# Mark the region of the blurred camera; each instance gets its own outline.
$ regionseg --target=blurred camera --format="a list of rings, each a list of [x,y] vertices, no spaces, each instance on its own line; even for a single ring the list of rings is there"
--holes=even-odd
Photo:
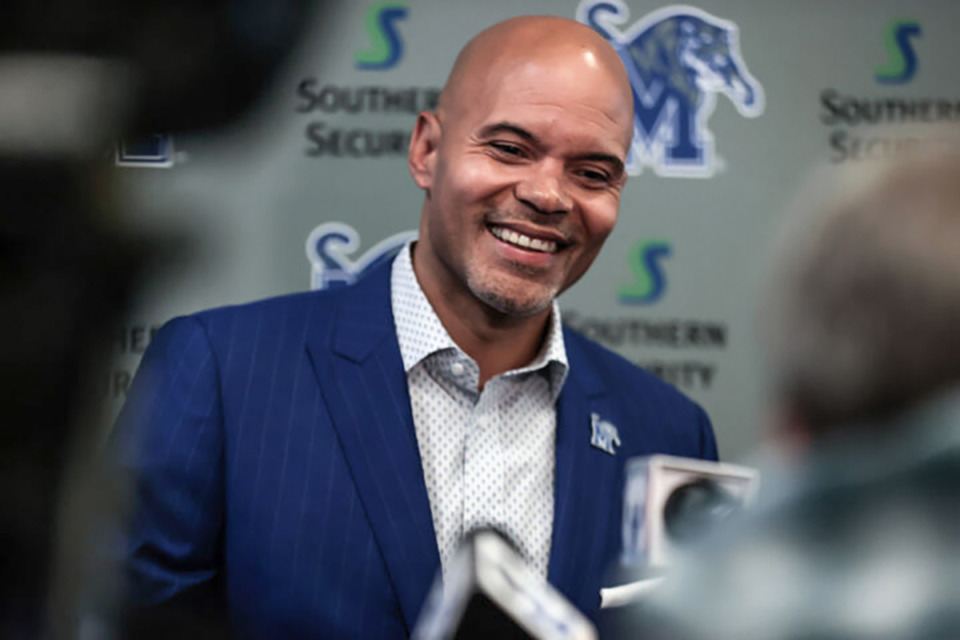
[[[687,545],[733,516],[752,502],[758,489],[759,475],[756,470],[738,465],[660,455],[630,459],[627,464],[623,516],[623,564],[627,566],[663,567],[669,564],[674,549]]]

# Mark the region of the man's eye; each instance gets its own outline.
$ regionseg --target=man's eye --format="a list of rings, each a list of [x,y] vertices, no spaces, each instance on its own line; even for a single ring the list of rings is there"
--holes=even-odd
[[[603,184],[604,185],[610,182],[610,177],[606,172],[590,169],[582,169],[579,173],[581,177],[590,183],[599,185]]]
[[[501,153],[508,155],[519,157],[523,157],[524,155],[523,149],[518,146],[509,143],[499,142],[491,142],[491,146]]]

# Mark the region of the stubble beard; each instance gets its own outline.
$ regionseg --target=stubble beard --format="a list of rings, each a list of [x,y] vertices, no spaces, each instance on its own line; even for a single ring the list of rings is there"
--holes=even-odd
[[[550,307],[560,291],[560,285],[545,285],[531,280],[526,286],[519,278],[513,278],[514,282],[504,282],[494,274],[479,274],[472,272],[467,275],[466,284],[473,295],[488,306],[505,315],[513,317],[527,317],[535,315]]]

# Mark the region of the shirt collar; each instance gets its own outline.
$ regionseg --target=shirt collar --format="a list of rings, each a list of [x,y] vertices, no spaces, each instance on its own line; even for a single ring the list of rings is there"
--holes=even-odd
[[[451,349],[462,353],[443,326],[419,284],[412,268],[411,249],[413,241],[402,248],[393,262],[391,276],[391,301],[403,366],[406,373],[432,354]],[[504,373],[504,377],[515,377],[543,369],[549,380],[554,401],[559,394],[565,381],[569,367],[564,343],[559,305],[553,301],[546,339],[539,353],[530,364]]]

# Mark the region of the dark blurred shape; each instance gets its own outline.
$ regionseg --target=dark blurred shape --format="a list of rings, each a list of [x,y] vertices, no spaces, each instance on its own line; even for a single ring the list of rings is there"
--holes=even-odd
[[[0,189],[7,203],[0,232],[0,384],[3,394],[0,422],[0,613],[0,638],[39,637],[48,578],[51,574],[59,492],[71,446],[83,446],[80,441],[93,435],[76,433],[79,417],[92,390],[89,377],[108,329],[130,296],[143,256],[136,243],[124,243],[93,214],[92,178],[67,163],[0,158]]]
[[[175,0],[126,2],[118,0],[7,0],[0,11],[0,83],[5,89],[0,105],[0,191],[5,199],[0,234],[0,435],[0,638],[78,637],[111,637],[110,620],[79,620],[80,599],[96,600],[82,582],[92,551],[86,546],[93,521],[115,503],[123,488],[108,485],[93,463],[103,434],[96,419],[97,373],[108,350],[108,333],[121,316],[146,269],[162,266],[166,244],[132,236],[125,226],[113,183],[112,150],[120,137],[224,127],[238,118],[255,102],[308,23],[309,0]],[[207,637],[219,627],[200,625],[190,612],[170,612],[166,626],[127,616],[130,637]],[[110,604],[94,603],[100,613],[109,613]],[[98,575],[106,591],[112,580]]]
[[[669,537],[677,544],[688,544],[695,541],[714,528],[721,525],[742,509],[742,503],[732,493],[715,481],[708,478],[701,478],[681,485],[671,492],[664,506],[664,526]]]
[[[124,62],[135,74],[129,119],[124,128],[125,135],[206,129],[224,126],[241,116],[255,102],[282,62],[300,40],[315,3],[311,0],[69,0],[7,0],[0,14],[0,53],[34,53],[75,55]]]

